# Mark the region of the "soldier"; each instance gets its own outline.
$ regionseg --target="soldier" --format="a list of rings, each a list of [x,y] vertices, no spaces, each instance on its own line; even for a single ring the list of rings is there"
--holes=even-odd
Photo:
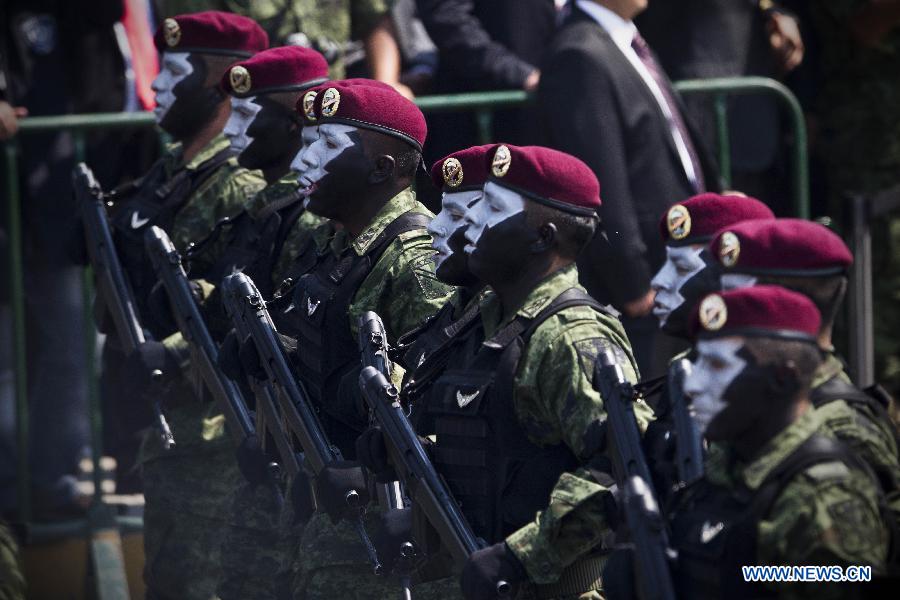
[[[616,316],[594,302],[579,285],[574,260],[598,226],[599,186],[591,171],[576,158],[547,148],[499,145],[489,156],[491,170],[482,199],[467,212],[466,249],[471,272],[495,291],[482,302],[480,317],[457,333],[441,354],[427,357],[403,392],[419,413],[417,424],[419,435],[437,434],[431,450],[436,469],[443,475],[474,532],[491,545],[471,556],[460,577],[462,595],[469,599],[495,598],[498,579],[546,598],[600,598],[600,571],[604,560],[602,542],[612,526],[609,467],[603,454],[604,402],[592,386],[593,366],[599,350],[610,346],[620,358],[626,377],[635,382],[638,373],[628,340]],[[634,407],[642,430],[653,415],[641,400]],[[386,465],[372,464],[376,473]]]
[[[218,85],[229,64],[266,48],[267,36],[252,20],[227,13],[205,12],[167,18],[159,27],[154,41],[162,54],[162,70],[153,83],[157,103],[155,114],[158,124],[178,142],[144,177],[114,194],[115,204],[112,219],[118,252],[138,300],[141,317],[146,318],[150,311],[146,302],[155,279],[145,253],[143,235],[148,226],[157,225],[166,230],[179,250],[209,234],[217,221],[237,214],[246,200],[265,185],[258,176],[239,166],[227,139],[220,133],[230,114],[230,104]],[[218,578],[218,544],[227,515],[227,496],[237,480],[237,471],[218,411],[197,396],[181,369],[188,365],[184,340],[178,335],[163,341],[147,341],[132,354],[119,374],[118,388],[145,397],[152,393],[166,398],[167,412],[178,446],[167,452],[154,434],[145,436],[140,452],[145,498],[145,576],[148,598],[210,598]],[[151,374],[156,369],[163,371],[165,379],[161,384],[154,383]],[[228,457],[219,465],[213,456]],[[106,371],[115,370],[116,365],[107,362]],[[134,410],[134,402],[128,401],[128,410]]]
[[[318,138],[298,155],[292,165],[308,203],[308,210],[330,220],[325,227],[331,236],[322,251],[297,258],[292,273],[276,294],[273,315],[281,332],[296,338],[295,364],[328,435],[346,459],[354,458],[354,441],[366,424],[358,382],[360,367],[356,338],[358,317],[365,311],[376,311],[382,318],[391,340],[433,315],[447,300],[452,290],[435,278],[430,237],[425,229],[433,216],[416,199],[410,186],[421,158],[421,149],[426,133],[424,117],[417,107],[386,85],[365,79],[327,83],[316,97],[312,115],[318,125]],[[312,599],[338,596],[380,598],[399,592],[397,584],[374,577],[355,531],[348,523],[332,524],[325,514],[315,514],[307,524],[297,547],[293,596]],[[345,487],[366,490],[362,468],[350,463],[327,471],[317,483],[316,497],[321,508],[336,517],[344,503],[326,490]],[[305,511],[303,483],[299,478],[291,491],[299,516]]]
[[[811,410],[810,384],[822,359],[817,343],[821,320],[815,305],[805,296],[779,287],[766,285],[709,295],[700,303],[692,318],[697,357],[684,387],[692,399],[698,422],[706,438],[718,446],[706,461],[705,475],[685,490],[671,515],[672,544],[678,549],[678,584],[685,598],[761,597],[776,594],[780,597],[847,597],[848,588],[830,583],[786,583],[774,590],[743,580],[741,567],[755,565],[871,565],[876,571],[884,567],[889,540],[880,515],[881,494],[871,472],[842,445],[825,432],[819,411]]]
[[[824,426],[839,440],[860,456],[876,474],[883,491],[888,495],[895,522],[900,522],[900,471],[896,433],[886,411],[887,401],[860,390],[852,384],[832,343],[832,329],[847,287],[847,272],[853,261],[852,255],[840,237],[822,225],[798,219],[753,220],[735,224],[719,231],[709,246],[709,253],[721,273],[722,289],[729,290],[760,284],[776,284],[803,294],[813,302],[822,315],[821,326],[817,334],[817,341],[825,357],[811,384],[810,399]]]

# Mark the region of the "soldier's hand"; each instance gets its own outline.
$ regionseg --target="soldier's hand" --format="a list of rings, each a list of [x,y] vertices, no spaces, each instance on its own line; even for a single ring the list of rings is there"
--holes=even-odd
[[[257,436],[252,435],[242,440],[236,451],[237,462],[241,473],[247,482],[254,486],[266,483],[268,481],[270,460],[262,449]]]
[[[364,431],[356,440],[356,448],[357,460],[373,473],[377,482],[384,483],[397,480],[397,475],[389,460],[387,448],[384,439],[384,435],[380,427],[374,426]]]
[[[412,537],[412,509],[405,508],[382,512],[378,527],[372,540],[381,563],[388,572],[394,572],[397,567],[403,570],[411,569],[414,558],[414,548],[411,543]],[[410,564],[404,564],[403,561],[410,561]]]
[[[241,381],[244,377],[244,373],[239,354],[240,350],[240,342],[235,330],[231,329],[225,336],[220,346],[217,361],[217,365],[227,377],[235,381]]]
[[[637,598],[637,587],[635,583],[634,560],[634,551],[633,547],[624,546],[616,549],[610,556],[603,569],[602,576],[604,596],[609,600],[619,600]]]
[[[249,336],[240,343],[239,352],[239,361],[245,373],[259,380],[263,380],[267,379],[267,374],[262,364],[254,341]]]
[[[527,574],[522,564],[503,541],[478,551],[470,556],[464,565],[460,580],[463,597],[467,600],[490,600],[502,597],[515,597],[519,585],[527,579]],[[508,591],[503,595],[498,588],[502,581],[508,586]]]
[[[138,392],[143,393],[149,390],[153,385],[170,381],[180,372],[180,364],[173,352],[160,342],[152,340],[139,345],[126,359],[124,367],[126,371],[126,379],[138,387]]]
[[[14,107],[5,101],[0,101],[0,141],[4,141],[15,135],[18,129],[18,119],[25,117],[29,114],[26,107]]]
[[[155,339],[162,339],[172,334],[178,330],[178,326],[172,310],[168,295],[162,282],[158,281],[151,290],[147,299],[148,313],[145,324],[152,334]]]
[[[317,502],[319,510],[329,515],[335,524],[342,518],[352,519],[358,515],[360,509],[368,504],[370,499],[368,494],[366,477],[363,468],[359,463],[352,461],[336,461],[326,466],[315,481]]]

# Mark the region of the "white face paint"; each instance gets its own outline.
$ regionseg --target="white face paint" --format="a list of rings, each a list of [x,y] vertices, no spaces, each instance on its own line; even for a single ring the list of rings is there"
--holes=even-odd
[[[246,149],[252,143],[254,138],[247,133],[256,116],[263,108],[255,102],[255,96],[246,98],[231,97],[231,113],[223,131],[224,135],[228,138],[232,149],[239,153]]]
[[[167,51],[162,53],[162,62],[159,73],[150,86],[155,93],[156,106],[153,111],[157,125],[161,122],[176,100],[174,90],[176,86],[193,72],[194,68],[188,59],[190,54],[186,52],[171,52]]]
[[[664,264],[651,281],[651,286],[656,292],[653,310],[653,314],[659,319],[661,327],[665,324],[671,312],[683,304],[686,300],[680,293],[681,286],[706,266],[700,255],[703,249],[703,245],[688,245],[679,247],[666,246],[667,255]]]
[[[310,137],[309,146],[304,142],[304,146],[291,163],[290,169],[295,172],[305,194],[309,195],[317,182],[321,180],[327,173],[325,167],[338,156],[356,143],[350,134],[357,131],[357,128],[349,125],[329,123],[316,127],[317,132],[314,139]],[[304,135],[307,129],[314,129],[310,127],[304,127]]]
[[[432,246],[436,250],[435,264],[438,268],[453,252],[448,243],[450,238],[460,227],[465,225],[465,215],[470,205],[483,195],[481,189],[458,192],[444,193],[442,197],[442,206],[440,211],[431,222],[427,228],[433,239]]]
[[[693,362],[691,371],[686,376],[684,386],[685,393],[692,398],[692,411],[699,430],[703,434],[709,424],[728,404],[724,399],[724,393],[738,375],[743,371],[747,364],[737,353],[745,345],[742,339],[734,337],[726,337],[710,340],[699,340],[696,345],[697,359]]]
[[[467,224],[465,238],[469,242],[465,247],[465,253],[471,253],[487,227],[493,227],[519,213],[524,211],[525,199],[516,192],[492,182],[488,182],[484,188],[482,199],[466,211],[465,217]]]
[[[733,274],[723,274],[721,277],[721,283],[723,291],[745,288],[754,286],[757,282],[757,278],[751,275],[731,273]]]

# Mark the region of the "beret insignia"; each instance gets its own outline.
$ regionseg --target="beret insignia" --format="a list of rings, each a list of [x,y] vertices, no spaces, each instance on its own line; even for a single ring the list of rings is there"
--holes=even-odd
[[[509,169],[511,164],[511,154],[509,148],[504,145],[500,145],[496,150],[492,162],[491,169],[494,176],[499,178],[505,176]]]
[[[737,264],[741,249],[740,241],[737,235],[729,231],[723,234],[720,239],[718,252],[720,263],[726,267],[732,267]]]
[[[728,313],[725,302],[721,296],[717,294],[711,294],[704,299],[701,304],[699,310],[699,319],[702,326],[709,331],[718,331],[727,323]]]
[[[163,25],[165,42],[169,47],[173,47],[177,46],[181,39],[182,34],[180,26],[176,20],[172,18],[165,18]]]
[[[690,234],[692,222],[690,214],[687,208],[681,204],[676,204],[669,209],[666,220],[667,228],[672,239],[679,240],[686,238]]]
[[[229,78],[232,89],[238,93],[247,93],[252,87],[250,72],[244,67],[240,65],[237,65],[230,70]]]
[[[455,188],[462,184],[464,176],[462,165],[458,159],[452,157],[443,162],[442,171],[443,178],[448,187]]]
[[[323,95],[321,110],[321,115],[324,117],[332,117],[337,113],[340,103],[341,98],[340,93],[336,88],[328,88]]]
[[[306,118],[311,121],[316,121],[316,118],[314,108],[314,103],[318,93],[314,90],[310,90],[304,94],[302,101],[302,109]]]

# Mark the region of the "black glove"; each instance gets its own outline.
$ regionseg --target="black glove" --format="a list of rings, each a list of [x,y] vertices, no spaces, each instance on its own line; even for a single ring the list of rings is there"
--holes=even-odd
[[[468,558],[461,574],[460,581],[463,597],[467,600],[490,600],[502,597],[515,597],[520,583],[527,579],[527,574],[522,564],[503,541],[477,551]],[[509,587],[507,591],[501,595],[501,591],[497,589],[502,581]]]
[[[236,450],[236,456],[239,468],[243,476],[247,482],[254,486],[260,485],[268,482],[270,473],[268,465],[272,462],[260,446],[259,440],[256,435],[251,435],[243,439]]]
[[[266,380],[267,376],[266,372],[262,364],[254,341],[249,336],[240,343],[238,354],[240,363],[243,370],[246,374],[259,380]]]
[[[390,463],[383,433],[380,427],[374,426],[365,430],[357,439],[355,444],[357,460],[375,475],[376,482],[385,483],[397,480],[396,472]]]
[[[327,513],[334,524],[342,518],[354,518],[360,509],[369,503],[369,498],[364,470],[359,463],[352,461],[336,461],[327,465],[316,480],[316,497],[318,505],[318,510]]]
[[[160,342],[151,340],[137,346],[133,352],[127,357],[124,366],[125,373],[128,381],[138,387],[140,393],[148,391],[152,385],[171,381],[178,376],[180,369],[180,364],[173,352]]]
[[[405,508],[386,511],[382,513],[379,525],[372,540],[379,559],[386,570],[392,573],[398,565],[404,570],[413,568],[412,562],[415,558],[414,554],[415,548],[410,545],[412,540],[412,509]],[[407,564],[397,563],[401,559],[410,562]]]
[[[226,376],[234,381],[239,381],[243,380],[245,376],[242,365],[240,361],[240,344],[236,331],[232,329],[225,336],[219,348],[217,363],[218,366]]]
[[[170,335],[178,330],[178,325],[172,310],[168,295],[162,282],[158,281],[151,290],[147,298],[147,315],[145,315],[144,324],[150,331],[155,339],[161,339]]]
[[[610,600],[629,600],[637,597],[637,587],[635,583],[634,562],[634,548],[624,546],[617,549],[612,553],[603,569],[602,576],[604,597]]]
[[[306,523],[311,517],[314,512],[315,508],[311,491],[310,482],[305,471],[300,471],[293,479],[291,485],[290,496],[294,514],[294,521],[298,523]]]

